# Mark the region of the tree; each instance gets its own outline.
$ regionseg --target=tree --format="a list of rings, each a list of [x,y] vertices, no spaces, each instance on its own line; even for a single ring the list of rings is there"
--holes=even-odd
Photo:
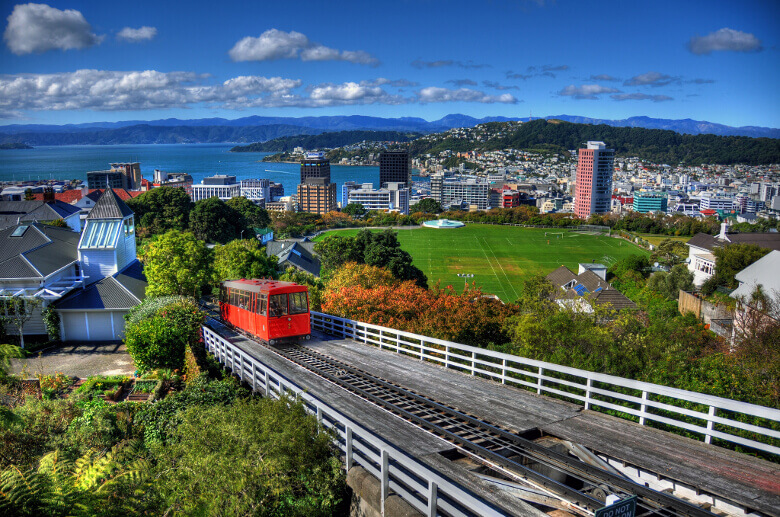
[[[767,254],[771,250],[751,244],[730,244],[723,247],[718,247],[713,250],[716,259],[715,274],[702,285],[701,291],[706,295],[714,293],[717,288],[721,286],[731,289],[737,288],[736,274]]]
[[[3,311],[8,314],[6,321],[13,323],[16,327],[19,333],[21,350],[25,348],[24,339],[24,333],[23,329],[25,324],[32,318],[36,309],[42,305],[42,299],[31,297],[14,296],[6,298],[3,302]]]
[[[683,262],[689,253],[689,247],[683,242],[670,239],[663,239],[652,253],[650,261],[669,266],[674,266]]]
[[[27,201],[31,201],[35,199],[35,196],[32,190],[33,189],[27,188],[24,192],[24,199]]]
[[[442,212],[442,208],[439,202],[431,198],[425,198],[420,201],[410,208],[415,212],[419,212],[433,214],[437,214]]]
[[[148,282],[146,296],[182,295],[200,298],[202,291],[210,291],[209,286],[213,276],[213,272],[211,260],[212,253],[205,245],[203,241],[199,240],[191,233],[171,230],[148,245],[141,258],[144,263],[144,273]]]
[[[189,228],[196,237],[207,242],[212,242],[224,244],[234,239],[241,237],[242,231],[246,231],[247,222],[243,215],[229,206],[223,201],[216,197],[213,197],[196,202],[194,207],[190,214]]]
[[[245,218],[248,228],[267,228],[271,223],[271,219],[267,211],[255,204],[245,197],[241,196],[229,199],[226,203],[229,207],[241,214]]]
[[[298,270],[290,265],[279,278],[280,280],[308,286],[310,310],[320,311],[322,305],[325,288],[324,282],[319,278],[309,273]]]
[[[267,515],[322,516],[335,514],[344,494],[344,471],[332,445],[330,434],[321,431],[314,416],[307,415],[302,405],[285,399],[277,401],[263,398],[237,402],[229,407],[193,407],[184,413],[182,422],[172,434],[172,440],[159,450],[157,483],[165,501],[165,514],[200,515]]]
[[[147,371],[160,368],[182,369],[186,347],[197,343],[205,316],[194,299],[175,299],[160,307],[154,298],[147,297],[144,302],[128,314],[124,340],[129,354],[140,371]],[[147,310],[148,305],[154,312]]]
[[[342,209],[342,212],[347,214],[355,218],[361,217],[367,213],[367,211],[361,203],[350,203]]]
[[[214,259],[213,264],[215,279],[218,282],[229,279],[275,277],[277,268],[277,258],[273,256],[268,256],[264,248],[257,239],[247,239],[245,240],[234,240],[222,246],[215,246],[214,251]]]
[[[382,286],[393,286],[398,284],[399,282],[388,270],[370,265],[351,262],[340,267],[331,275],[326,284],[328,291],[337,291],[341,289],[350,289],[356,286],[367,288]]]
[[[188,227],[189,217],[193,204],[185,189],[171,186],[163,186],[146,192],[135,198],[128,199],[126,203],[133,211],[139,226],[144,228],[153,234],[163,233],[171,229],[184,230]]]
[[[678,264],[672,268],[670,272],[658,272],[652,275],[648,281],[648,287],[653,290],[662,294],[668,298],[675,300],[679,297],[679,290],[688,291],[694,290],[693,277],[693,273],[690,272],[685,264]]]

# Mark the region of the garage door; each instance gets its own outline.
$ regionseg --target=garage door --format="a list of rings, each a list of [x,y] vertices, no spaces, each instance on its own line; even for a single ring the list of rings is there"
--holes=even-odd
[[[68,341],[88,341],[87,330],[87,326],[84,312],[64,312],[60,312],[62,324],[64,331],[64,339]]]
[[[112,313],[108,312],[88,312],[89,332],[91,341],[110,341],[115,339],[112,322]]]

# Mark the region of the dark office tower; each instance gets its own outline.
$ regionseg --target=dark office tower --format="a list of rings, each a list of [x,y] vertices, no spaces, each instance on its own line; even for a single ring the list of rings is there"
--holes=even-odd
[[[301,162],[301,184],[307,183],[307,180],[311,178],[326,178],[325,184],[330,184],[330,165],[329,160],[325,157],[325,153],[317,152],[305,153],[305,155]]]
[[[380,173],[379,181],[380,187],[384,187],[387,183],[394,182],[401,182],[405,183],[407,187],[411,187],[411,162],[408,150],[397,150],[395,151],[385,151],[379,154]]]

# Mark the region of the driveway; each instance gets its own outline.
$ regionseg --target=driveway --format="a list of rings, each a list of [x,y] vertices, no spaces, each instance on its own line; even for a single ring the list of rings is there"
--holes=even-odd
[[[84,378],[94,375],[124,375],[131,374],[136,370],[132,360],[125,347],[121,342],[96,342],[94,343],[80,343],[66,344],[44,351],[36,356],[23,359],[15,359],[11,361],[10,373],[21,374],[26,378],[31,378],[39,374],[50,375],[57,373],[63,373],[69,376]]]

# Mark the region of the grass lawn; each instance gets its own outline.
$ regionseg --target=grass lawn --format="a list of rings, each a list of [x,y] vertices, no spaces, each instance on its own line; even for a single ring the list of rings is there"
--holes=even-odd
[[[601,235],[592,235],[564,230],[557,230],[485,225],[468,225],[457,229],[435,229],[423,228],[397,231],[401,247],[412,255],[414,264],[427,274],[431,287],[440,279],[442,286],[451,285],[460,286],[463,279],[456,277],[458,273],[474,274],[473,281],[482,288],[484,292],[498,295],[503,301],[514,301],[519,295],[523,278],[534,273],[546,274],[562,265],[566,265],[576,273],[578,263],[595,261],[608,266],[629,255],[636,254],[650,255],[647,251],[624,240]],[[350,230],[327,232],[315,240],[320,240],[328,235],[354,236],[358,230]]]
[[[635,235],[643,239],[656,246],[660,244],[664,239],[672,239],[670,240],[686,243],[691,237],[672,236],[653,234],[636,233]]]

